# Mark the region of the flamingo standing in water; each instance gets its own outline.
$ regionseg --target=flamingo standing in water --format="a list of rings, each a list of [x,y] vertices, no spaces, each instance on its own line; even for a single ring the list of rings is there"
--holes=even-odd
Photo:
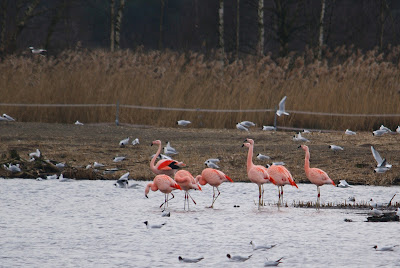
[[[185,170],[181,170],[177,171],[174,177],[175,180],[179,185],[185,192],[184,211],[186,208],[186,202],[188,205],[188,211],[189,209],[189,196],[195,205],[196,204],[195,200],[191,197],[188,191],[191,189],[197,190],[201,191],[201,187],[197,184],[195,179],[191,173],[189,171]]]
[[[279,165],[271,165],[268,169],[268,173],[271,179],[271,181],[274,181],[274,184],[278,186],[278,198],[279,196],[278,203],[278,207],[283,204],[283,187],[285,184],[289,184],[298,188],[298,187],[288,169],[283,166]]]
[[[165,202],[160,205],[160,209],[164,204],[163,212],[168,206],[168,201],[174,198],[174,196],[172,193],[173,190],[177,189],[182,190],[182,189],[172,178],[167,175],[163,174],[159,174],[161,175],[157,175],[154,179],[153,182],[148,184],[145,189],[145,194],[146,198],[148,198],[148,194],[150,190],[155,191],[159,190],[163,193],[165,194]],[[168,196],[170,192],[173,198],[169,199],[168,200]]]
[[[264,190],[262,185],[268,182],[276,183],[270,177],[270,176],[266,167],[259,165],[254,165],[253,161],[252,161],[254,145],[254,140],[248,138],[244,141],[248,141],[241,146],[245,146],[250,149],[248,150],[247,165],[247,174],[250,181],[258,185],[259,191],[259,198],[258,209],[260,209],[260,206],[264,206],[263,199]]]
[[[220,192],[218,188],[220,184],[226,181],[228,181],[233,182],[233,181],[229,176],[225,175],[222,171],[210,168],[207,168],[202,171],[201,175],[196,176],[196,182],[200,183],[200,185],[210,184],[213,188],[213,200],[211,205],[210,208],[213,208],[213,206],[216,200],[220,194]],[[215,188],[218,192],[218,193],[215,197]]]
[[[183,162],[179,162],[175,160],[167,159],[163,159],[158,161],[156,165],[155,164],[156,159],[160,153],[161,151],[161,141],[159,140],[154,140],[151,145],[159,145],[158,149],[156,153],[151,160],[150,164],[150,168],[152,172],[156,174],[156,175],[163,174],[170,176],[173,176],[179,168],[186,166]]]
[[[316,205],[318,209],[320,206],[320,189],[319,187],[325,184],[331,184],[335,186],[336,186],[332,179],[328,176],[326,172],[320,169],[316,168],[310,168],[310,162],[309,164],[310,154],[309,149],[307,145],[303,145],[299,146],[299,148],[301,147],[305,152],[305,160],[304,169],[307,177],[310,181],[312,183],[316,185],[317,187],[318,194],[317,199],[317,203]]]

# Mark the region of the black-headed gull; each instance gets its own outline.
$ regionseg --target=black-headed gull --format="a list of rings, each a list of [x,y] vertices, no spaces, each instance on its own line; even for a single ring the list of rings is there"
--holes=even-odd
[[[236,126],[237,129],[243,131],[247,131],[248,132],[249,131],[248,128],[247,128],[243,125],[241,123],[237,123]]]
[[[124,147],[124,146],[128,145],[129,141],[130,138],[128,136],[127,138],[120,141],[119,144],[120,147]]]
[[[307,142],[309,142],[309,140],[301,135],[301,132],[298,132],[300,133],[294,135],[293,138],[294,141]]]
[[[250,243],[252,246],[253,250],[265,250],[270,249],[276,246],[276,244],[268,245],[256,245],[255,242],[251,241]]]
[[[32,54],[38,54],[42,56],[45,56],[47,54],[47,50],[38,48],[35,48],[31,46],[31,47],[28,48],[30,49]]]
[[[348,181],[345,180],[341,180],[338,182],[340,182],[337,186],[337,187],[342,188],[347,188],[351,186],[346,182]]]
[[[400,133],[400,127],[399,125],[396,129],[396,132],[399,133]]]
[[[250,121],[243,121],[239,123],[247,128],[253,127],[257,125],[256,124]]]
[[[216,158],[210,158],[205,161],[207,161],[215,163],[220,162],[220,159]]]
[[[74,124],[77,125],[84,125],[84,124],[77,120]]]
[[[129,184],[128,178],[129,180],[129,175],[130,173],[128,172],[124,174],[113,184],[117,187],[122,188],[128,188]]]
[[[265,124],[262,128],[263,131],[275,131],[276,129],[276,127],[272,126],[265,126]]]
[[[93,167],[96,168],[100,168],[105,166],[106,165],[96,162],[94,162]]]
[[[173,147],[171,145],[169,141],[167,141],[167,145],[164,148],[164,154],[167,155],[174,155],[178,154],[178,151]]]
[[[348,135],[356,135],[356,132],[352,131],[348,129],[346,129],[345,134]]]
[[[191,263],[196,263],[204,259],[204,257],[192,258],[186,258],[179,256],[178,259],[180,262]]]
[[[387,159],[382,159],[382,158],[377,150],[372,146],[371,147],[371,151],[375,160],[376,160],[377,164],[376,169],[375,167],[374,172],[381,173],[383,173],[390,169],[393,166],[389,164],[388,164],[386,160]]]
[[[163,227],[166,223],[158,224],[150,225],[148,221],[145,221],[144,224],[146,225],[147,229],[158,229]]]
[[[216,163],[209,160],[206,160],[204,163],[208,168],[219,169],[219,167]]]
[[[226,255],[229,260],[237,262],[242,262],[246,261],[252,257],[252,255],[245,256],[235,255],[228,254]]]
[[[9,163],[8,166],[7,168],[7,166],[3,164],[3,167],[7,170],[13,173],[16,173],[21,172],[20,166],[19,164],[15,164],[15,165]]]
[[[343,147],[335,145],[329,145],[329,148],[336,153],[337,151],[344,150]]]
[[[132,145],[138,145],[139,144],[139,140],[140,139],[136,138],[132,141]]]
[[[388,128],[383,125],[381,125],[379,129],[380,130],[384,130],[389,133],[394,132],[392,130]]]
[[[379,129],[374,131],[373,132],[373,136],[381,136],[389,132],[387,130],[383,130]]]
[[[273,266],[277,266],[282,262],[280,261],[284,258],[282,256],[281,258],[275,261],[270,261],[267,259],[264,263],[264,267]]]
[[[390,246],[386,246],[378,248],[378,246],[376,245],[372,247],[377,251],[394,251],[394,248],[398,246],[399,245]]]
[[[29,157],[32,158],[40,158],[41,154],[40,150],[38,149],[37,148],[35,152],[29,153]]]
[[[59,182],[72,182],[73,180],[69,178],[64,177],[63,174],[59,174],[61,175],[58,177]]]
[[[369,212],[367,213],[370,215],[375,216],[379,216],[383,215],[383,211],[379,209],[375,208],[371,208]]]
[[[58,175],[56,174],[52,174],[54,175],[50,175],[46,176],[46,179],[49,180],[54,180],[58,179]]]
[[[113,162],[119,162],[123,161],[126,157],[122,156],[117,156],[113,158]]]
[[[177,125],[182,126],[186,126],[192,123],[190,122],[192,121],[184,120],[178,120],[177,123]]]
[[[163,154],[159,154],[157,157],[157,158],[162,159],[172,160],[173,159],[169,156]],[[154,153],[151,157],[151,160],[155,155]]]
[[[65,168],[66,165],[65,162],[58,162],[60,163],[56,163],[55,165],[58,169],[62,169]]]
[[[276,110],[276,114],[279,116],[284,115],[288,115],[290,114],[286,112],[285,109],[285,104],[287,97],[288,96],[284,96],[280,102],[279,103],[279,107],[277,111]]]
[[[257,153],[259,154],[255,157],[259,160],[267,160],[271,159],[268,155],[264,155],[260,153]]]
[[[12,117],[4,113],[2,116],[3,116],[3,118],[7,119],[9,121],[14,121],[16,120]]]

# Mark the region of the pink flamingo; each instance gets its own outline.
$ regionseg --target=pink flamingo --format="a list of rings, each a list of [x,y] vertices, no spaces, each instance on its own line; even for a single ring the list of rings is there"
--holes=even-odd
[[[185,170],[181,170],[177,171],[174,177],[175,180],[179,185],[185,192],[184,211],[186,208],[186,202],[188,205],[188,211],[189,209],[189,196],[195,205],[196,204],[195,200],[191,197],[188,191],[191,189],[197,190],[201,191],[201,187],[196,183],[195,179],[191,173],[189,171]]]
[[[308,146],[304,145],[299,146],[299,148],[301,147],[305,152],[305,162],[304,167],[307,178],[309,179],[311,183],[315,184],[317,187],[318,194],[317,199],[317,203],[316,205],[318,209],[320,206],[320,189],[319,187],[325,184],[331,184],[335,186],[335,184],[332,179],[330,179],[326,172],[320,169],[316,168],[310,168],[310,162],[309,164],[310,155]]]
[[[253,160],[252,162],[254,144],[254,140],[248,138],[244,141],[248,141],[241,146],[245,146],[250,149],[248,150],[247,165],[247,174],[250,181],[258,185],[259,191],[259,198],[258,209],[260,209],[261,208],[259,207],[264,205],[263,200],[264,189],[263,188],[263,184],[270,182],[276,184],[276,182],[272,180],[270,176],[266,167],[259,165],[254,165]]]
[[[210,208],[213,208],[213,206],[216,200],[220,194],[220,192],[218,188],[220,184],[226,181],[228,181],[233,182],[233,181],[229,176],[225,175],[222,171],[210,168],[206,168],[202,171],[201,175],[196,176],[196,182],[200,183],[201,185],[210,184],[213,188],[213,200],[211,205]],[[215,196],[215,188],[218,192],[217,196]]]
[[[150,190],[155,191],[159,190],[163,193],[165,194],[165,201],[160,205],[160,209],[164,204],[163,212],[167,206],[168,208],[168,201],[174,198],[174,196],[172,193],[173,190],[178,189],[182,190],[182,189],[172,178],[167,175],[163,174],[159,174],[161,175],[157,175],[154,179],[153,182],[148,184],[145,189],[145,194],[146,198],[148,198],[148,194]],[[171,193],[172,197],[171,199],[168,199],[168,194]]]
[[[278,186],[278,195],[279,197],[278,202],[278,206],[282,204],[283,206],[283,187],[285,184],[289,184],[298,188],[291,174],[288,169],[283,166],[279,165],[271,165],[268,169],[268,173],[270,177],[275,182],[274,184]]]
[[[151,171],[157,175],[162,174],[168,175],[169,176],[173,176],[179,168],[186,166],[183,162],[179,162],[175,160],[169,160],[167,159],[159,160],[155,166],[155,163],[156,159],[160,153],[161,151],[161,142],[160,140],[156,140],[152,142],[151,146],[154,145],[159,145],[158,149],[156,153],[153,157],[150,163],[150,167]]]

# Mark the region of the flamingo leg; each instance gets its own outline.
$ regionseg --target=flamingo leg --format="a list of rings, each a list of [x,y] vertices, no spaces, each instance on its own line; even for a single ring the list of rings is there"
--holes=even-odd
[[[261,194],[261,199],[262,197],[261,202],[261,206],[264,206],[264,189],[262,184],[261,186],[262,191]]]
[[[284,202],[283,199],[283,186],[281,186],[281,202],[282,206]]]
[[[277,202],[278,207],[278,209],[281,203],[281,195],[279,185],[278,188],[278,204]]]
[[[260,209],[261,203],[261,198],[262,194],[261,185],[258,185],[259,189],[259,196],[258,209]]]
[[[172,197],[173,198],[168,199],[168,194],[165,195],[165,202],[160,205],[160,209],[164,204],[164,207],[163,212],[167,206],[168,208],[168,201],[172,200],[174,197],[173,193],[171,193]]]
[[[194,199],[193,199],[189,193],[188,194],[188,195],[191,199],[196,206],[197,204]],[[188,202],[189,204],[189,199]]]
[[[316,206],[318,210],[320,207],[320,188],[321,187],[317,186],[318,195],[317,196],[317,203]]]
[[[185,191],[184,202],[184,210],[186,210],[186,204],[187,194]]]
[[[212,205],[209,207],[213,208],[213,206],[216,200],[219,196],[220,194],[220,192],[218,188],[219,187],[213,187],[213,191],[214,189],[215,188],[216,188],[218,192],[217,196],[214,198],[215,194],[215,192],[214,192]]]

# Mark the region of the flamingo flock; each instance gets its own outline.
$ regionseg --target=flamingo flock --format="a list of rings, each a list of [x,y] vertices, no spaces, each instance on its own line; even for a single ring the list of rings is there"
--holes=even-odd
[[[156,162],[160,155],[163,143],[159,140],[155,140],[150,145],[158,145],[157,151],[153,156],[150,162],[150,170],[156,175],[152,182],[147,184],[145,191],[145,196],[148,197],[150,190],[163,192],[165,196],[164,202],[160,206],[165,211],[168,207],[168,202],[175,197],[171,191],[178,190],[185,190],[184,201],[184,210],[189,210],[190,199],[196,206],[196,202],[189,193],[190,190],[197,190],[202,191],[201,186],[208,184],[213,187],[213,193],[212,202],[209,208],[214,208],[214,204],[221,193],[218,187],[224,182],[234,182],[231,178],[223,172],[215,168],[207,167],[203,169],[200,175],[194,176],[188,171],[180,168],[186,167],[185,163],[172,159],[162,159]],[[247,162],[246,161],[247,170],[247,176],[250,181],[258,186],[258,209],[264,206],[264,189],[263,185],[266,183],[272,183],[278,187],[278,208],[283,205],[283,186],[288,185],[298,188],[293,177],[288,169],[282,165],[266,165],[268,166],[257,165],[253,164],[254,140],[247,137],[241,147],[248,147]],[[320,206],[320,185],[329,184],[336,185],[326,172],[318,168],[310,168],[310,154],[308,146],[304,145],[298,146],[305,151],[305,159],[304,170],[309,181],[317,186],[317,197],[316,206],[318,210]],[[171,193],[172,197],[168,198]]]

